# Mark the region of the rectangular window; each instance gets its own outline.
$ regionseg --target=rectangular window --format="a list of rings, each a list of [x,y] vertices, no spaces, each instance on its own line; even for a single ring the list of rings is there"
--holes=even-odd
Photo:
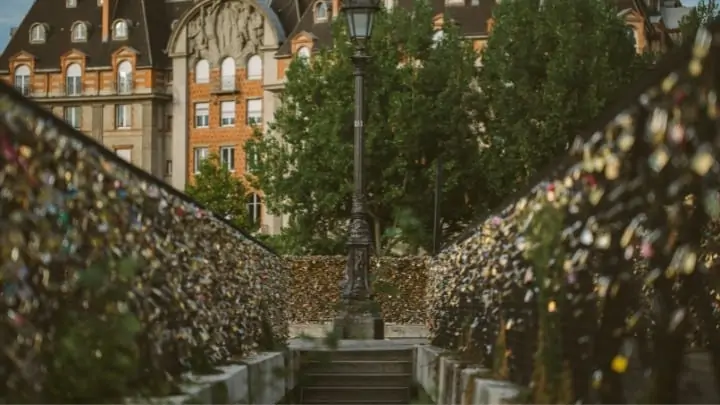
[[[235,170],[235,147],[233,146],[220,147],[220,157],[221,165],[227,168],[229,171],[234,172]]]
[[[235,108],[236,104],[235,101],[222,101],[221,104],[221,127],[233,127],[235,124],[235,120],[236,115]]]
[[[245,145],[245,153],[246,173],[253,173],[256,169],[258,161],[258,154],[255,145],[249,143]]]
[[[82,108],[79,106],[72,106],[68,107],[65,107],[63,113],[65,121],[73,127],[77,129],[81,128],[82,124],[82,120],[81,116]]]
[[[115,150],[116,154],[128,162],[132,162],[132,149],[128,148],[120,148],[122,149],[117,149]]]
[[[207,147],[200,147],[194,148],[193,155],[194,159],[193,164],[194,171],[196,174],[200,172],[200,169],[203,161],[207,158],[209,153]]]
[[[195,103],[195,128],[205,128],[209,127],[209,103]]]
[[[70,76],[66,78],[66,94],[69,96],[76,96],[81,95],[81,76]]]
[[[249,195],[247,199],[247,208],[249,216],[250,221],[254,224],[260,224],[261,220],[261,210],[262,202],[261,198],[258,194],[252,193],[254,194]]]
[[[166,160],[166,164],[165,173],[167,175],[172,175],[172,168],[173,168],[172,164],[172,160]]]
[[[116,105],[115,110],[115,123],[116,129],[124,129],[131,128],[132,118],[132,106],[126,104],[124,105]]]
[[[260,125],[262,118],[262,99],[247,99],[247,125]]]
[[[20,91],[23,96],[27,96],[30,95],[31,84],[30,83],[30,75],[15,75],[15,88]]]

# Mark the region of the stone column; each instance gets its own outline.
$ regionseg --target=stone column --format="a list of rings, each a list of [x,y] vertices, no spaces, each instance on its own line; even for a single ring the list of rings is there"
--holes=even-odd
[[[157,126],[155,122],[156,115],[154,110],[152,101],[147,101],[142,103],[141,107],[142,111],[141,115],[142,119],[141,125],[142,137],[142,145],[141,149],[142,157],[142,163],[141,167],[148,172],[162,179],[161,165],[160,162],[163,158],[159,143],[159,136]]]
[[[188,116],[188,75],[187,56],[184,54],[173,57],[173,74],[172,93],[173,97],[172,110],[172,126],[171,130],[173,171],[172,176],[172,186],[180,190],[185,190],[188,173]]]
[[[93,104],[91,107],[91,136],[95,139],[100,143],[103,144],[104,119],[103,115],[103,110],[104,106],[101,104]]]

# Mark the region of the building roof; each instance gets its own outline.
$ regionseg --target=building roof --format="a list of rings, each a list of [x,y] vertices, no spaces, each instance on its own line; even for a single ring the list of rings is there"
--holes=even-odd
[[[492,13],[497,1],[493,0],[464,0],[464,4],[446,4],[446,0],[430,0],[434,14],[445,14],[460,26],[461,35],[468,37],[483,37],[489,34],[488,22],[492,17]],[[319,48],[330,46],[332,42],[331,35],[332,31],[329,22],[315,22],[312,7],[307,7],[298,24],[288,37],[290,40],[299,33],[304,32],[312,34],[315,39],[315,46]],[[640,14],[646,21],[645,28],[648,33],[653,31],[648,15],[647,5],[641,0],[609,0],[619,11],[631,10]],[[291,45],[288,41],[279,48],[276,56],[280,58],[291,55]],[[408,9],[412,8],[415,0],[397,0],[397,7]]]
[[[36,57],[36,69],[60,69],[61,56],[73,48],[87,54],[87,67],[110,67],[113,53],[123,47],[130,47],[138,52],[137,67],[170,68],[170,62],[166,51],[174,21],[178,21],[199,0],[110,0],[110,22],[123,19],[129,22],[129,34],[127,39],[102,41],[102,7],[98,5],[98,0],[77,0],[77,7],[67,8],[64,0],[36,0],[31,7],[0,57],[0,70],[7,70],[10,58],[24,51]],[[283,39],[276,56],[283,57],[291,55],[290,40],[299,33],[305,32],[313,36],[316,47],[323,48],[332,45],[331,19],[326,22],[315,22],[313,8],[317,0],[255,0],[262,6],[271,10],[278,17],[271,23],[281,26],[288,37]],[[458,24],[463,35],[470,37],[480,37],[488,35],[488,23],[497,0],[465,0],[464,4],[446,4],[446,0],[430,0],[435,14],[445,14]],[[611,0],[619,10],[633,9],[646,18],[646,30],[652,30],[649,12],[643,0]],[[78,21],[86,22],[89,28],[87,42],[71,42],[71,27]],[[37,23],[43,23],[49,28],[46,41],[40,44],[30,43],[30,28]],[[683,16],[688,8],[665,8],[661,13],[666,26],[670,27]],[[396,0],[399,8],[412,8],[414,0]]]
[[[288,40],[281,45],[276,54],[276,57],[285,57],[291,55],[291,40],[298,34],[302,32],[311,34],[314,38],[316,47],[321,48],[331,46],[332,42],[332,16],[325,21],[321,22],[315,22],[314,17],[314,2],[306,7],[297,24],[288,36]]]
[[[102,9],[97,0],[77,0],[77,7],[68,8],[63,0],[36,0],[31,7],[0,57],[0,66],[4,67],[8,66],[10,57],[24,51],[36,57],[36,69],[60,69],[60,57],[73,48],[87,54],[87,67],[102,67],[111,66],[112,53],[123,47],[130,47],[137,51],[137,67],[157,66],[167,62],[162,51],[170,29],[170,20],[182,13],[192,2],[165,3],[154,0],[110,0],[110,23],[122,18],[128,22],[129,34],[127,39],[102,41]],[[72,42],[71,37],[71,27],[78,21],[88,23],[87,42]],[[37,23],[45,24],[48,29],[45,43],[30,43],[30,28]]]
[[[110,23],[122,18],[129,22],[129,34],[127,40],[114,40],[102,41],[102,9],[97,0],[77,0],[77,7],[68,8],[64,0],[36,0],[22,21],[0,57],[0,70],[6,70],[11,57],[23,51],[36,57],[36,69],[60,69],[61,56],[73,48],[88,55],[87,67],[110,67],[113,53],[123,47],[130,47],[138,52],[137,59],[137,67],[170,68],[170,61],[166,52],[167,43],[173,27],[173,22],[179,20],[185,12],[194,6],[197,0],[110,0]],[[274,23],[282,25],[284,32],[290,32],[296,27],[301,15],[311,0],[282,0],[268,1],[258,0],[261,6],[270,8],[278,17]],[[87,42],[72,42],[71,37],[71,27],[78,21],[86,22],[89,26]],[[30,43],[30,28],[37,23],[45,24],[49,28],[45,43]]]

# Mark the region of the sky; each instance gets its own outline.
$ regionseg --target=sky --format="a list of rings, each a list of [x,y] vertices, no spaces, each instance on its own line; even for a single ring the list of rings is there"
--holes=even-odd
[[[2,12],[0,12],[0,49],[4,50],[8,40],[11,27],[18,26],[32,4],[34,0],[0,0],[0,4],[2,4]]]
[[[11,27],[19,25],[22,19],[32,4],[34,0],[0,0],[0,4],[2,4],[2,11],[0,14],[0,50],[4,50],[8,40]],[[695,6],[699,0],[681,0],[685,6]],[[62,0],[53,0],[57,2]]]

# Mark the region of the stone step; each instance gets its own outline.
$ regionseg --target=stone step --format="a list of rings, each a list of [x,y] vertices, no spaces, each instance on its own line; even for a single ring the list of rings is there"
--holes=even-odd
[[[358,387],[410,387],[412,384],[412,374],[408,373],[380,373],[376,374],[326,373],[305,373],[301,378],[300,383],[303,387],[330,386]]]
[[[302,404],[307,405],[328,405],[332,404],[351,405],[400,405],[409,404],[409,401],[395,401],[395,402],[383,400],[377,401],[367,401],[359,402],[355,400],[335,400],[331,401],[306,402]],[[435,405],[433,404],[427,404],[430,405]]]
[[[412,361],[413,353],[413,349],[409,349],[367,350],[320,350],[300,351],[300,357],[311,361],[316,360],[351,361],[370,361],[374,360],[381,361]]]
[[[409,401],[395,401],[395,402],[383,400],[377,401],[367,401],[359,402],[355,400],[335,400],[331,401],[306,402],[302,404],[309,405],[323,405],[327,404],[356,405],[394,405],[409,404]],[[427,404],[430,405],[435,405],[433,404]]]
[[[312,403],[336,403],[352,401],[354,403],[386,403],[408,403],[410,400],[410,389],[407,387],[348,387],[335,386],[331,387],[303,387],[301,392],[303,404]]]
[[[411,374],[413,366],[412,361],[310,361],[302,363],[302,373],[346,374]]]

